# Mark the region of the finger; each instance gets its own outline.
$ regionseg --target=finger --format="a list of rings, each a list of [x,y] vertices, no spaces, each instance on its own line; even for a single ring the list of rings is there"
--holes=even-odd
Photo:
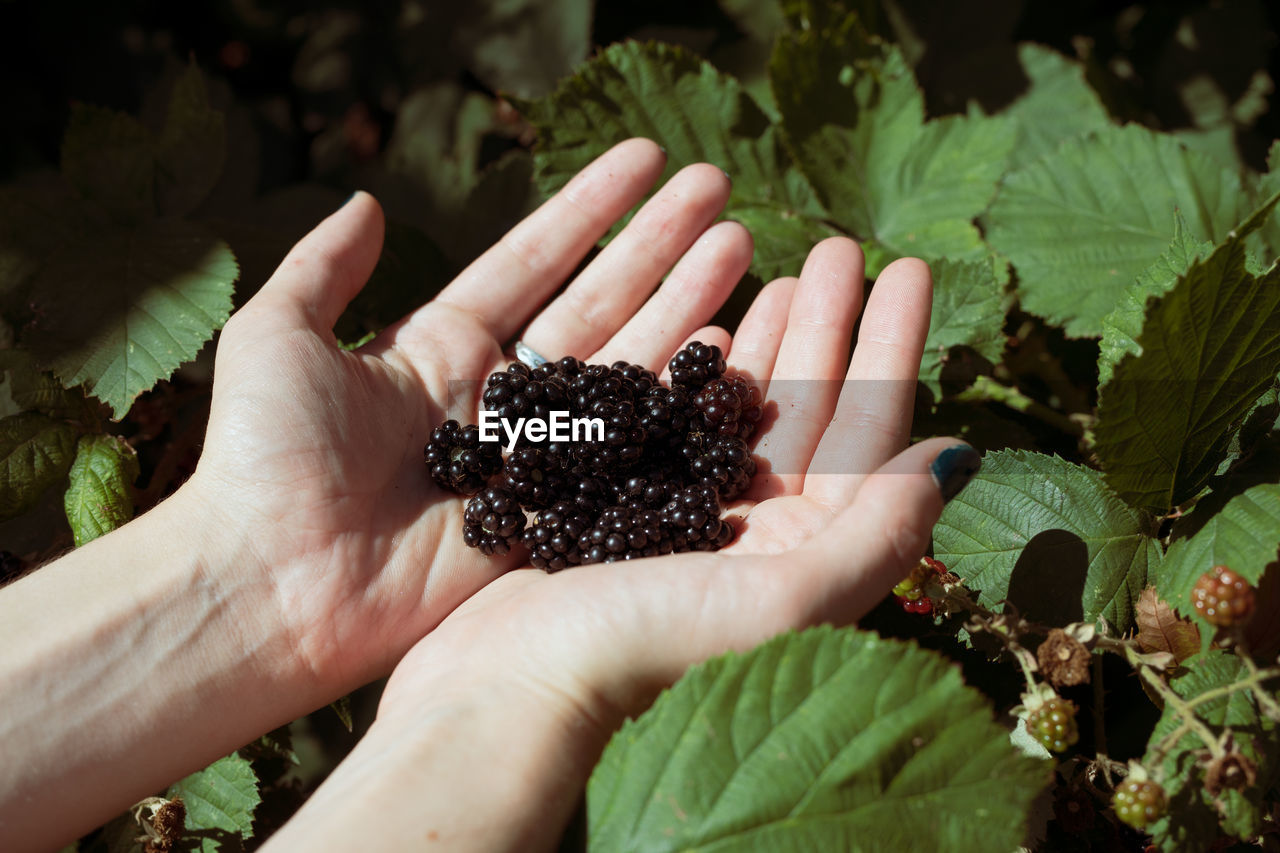
[[[932,531],[948,498],[953,497],[978,472],[982,458],[972,447],[953,438],[936,438],[910,447],[864,478],[851,504],[815,539],[796,551],[797,563],[806,567],[812,579],[797,578],[797,587],[808,588],[805,601],[796,600],[797,610],[807,605],[813,609],[808,621],[843,623],[858,618],[884,597],[911,569],[925,553]]]
[[[242,310],[254,313],[262,310],[264,314],[294,325],[324,332],[330,331],[342,312],[367,281],[377,263],[383,241],[384,219],[379,203],[369,194],[358,191],[341,207],[318,225],[292,248],[270,279]]]
[[[497,340],[506,341],[518,331],[612,225],[634,206],[657,180],[665,164],[665,155],[657,145],[646,139],[630,139],[615,146],[588,165],[552,197],[468,267],[437,297],[437,301],[475,315]]]
[[[832,506],[844,505],[869,473],[908,446],[917,378],[930,322],[932,283],[928,265],[916,259],[900,259],[889,265],[877,280],[864,311],[850,367],[833,419],[812,459],[804,485],[804,493]]]
[[[862,300],[863,256],[856,243],[846,238],[829,238],[810,251],[790,303],[786,329],[778,351],[768,389],[768,404],[777,416],[762,432],[755,451],[770,462],[771,475],[753,484],[746,497],[756,500],[800,492],[810,460],[834,411],[847,365],[849,344]]]
[[[725,221],[709,228],[679,261],[666,280],[639,310],[590,360],[608,364],[619,359],[650,366],[662,364],[691,332],[712,317],[723,304],[748,268],[753,254],[753,244],[749,232],[737,222]]]
[[[767,394],[768,380],[773,371],[785,330],[787,317],[798,280],[794,276],[775,280],[761,289],[744,316],[733,336],[731,346],[726,357],[727,363],[739,373],[749,378],[760,388],[762,395]]]
[[[715,219],[729,197],[730,183],[722,169],[700,163],[680,170],[635,216],[629,224],[555,300],[531,322],[521,338],[536,351],[584,358],[606,344],[637,310],[656,285]]]

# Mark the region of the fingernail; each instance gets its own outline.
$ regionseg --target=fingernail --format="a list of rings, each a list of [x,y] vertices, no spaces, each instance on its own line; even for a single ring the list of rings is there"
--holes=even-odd
[[[968,444],[960,443],[947,448],[940,452],[930,466],[930,472],[945,501],[949,501],[956,496],[981,468],[981,455]]]
[[[658,147],[660,151],[664,158],[668,156],[668,152],[665,146],[659,145]]]
[[[721,169],[726,178],[732,186],[733,181],[732,177],[728,171]]]

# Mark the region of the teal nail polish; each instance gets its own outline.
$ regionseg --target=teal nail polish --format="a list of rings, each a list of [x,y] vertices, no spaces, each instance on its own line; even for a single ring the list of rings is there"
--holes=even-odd
[[[974,448],[967,444],[956,444],[941,451],[930,465],[930,472],[945,501],[949,501],[956,496],[981,468],[981,456]]]

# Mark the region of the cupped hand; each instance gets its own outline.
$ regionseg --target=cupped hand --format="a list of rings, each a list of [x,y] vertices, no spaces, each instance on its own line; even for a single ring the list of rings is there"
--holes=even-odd
[[[721,170],[703,164],[681,170],[640,209],[624,230],[551,300],[603,234],[645,195],[665,167],[664,154],[647,140],[630,140],[605,153],[468,268],[435,299],[355,352],[341,350],[331,328],[368,278],[380,253],[384,221],[373,198],[359,193],[294,247],[268,283],[227,323],[219,341],[210,424],[198,470],[184,489],[216,516],[222,535],[244,540],[253,555],[239,570],[241,582],[261,586],[299,658],[335,696],[386,671],[407,649],[467,597],[516,564],[517,558],[492,559],[462,546],[462,498],[444,493],[427,478],[421,453],[432,429],[452,413],[476,413],[485,376],[506,364],[502,348],[518,335],[538,351],[605,362],[619,357],[658,365],[721,306],[751,260],[752,243],[745,229],[732,222],[714,223],[729,195],[730,182]]]
[[[738,517],[739,537],[723,550],[576,568],[553,574],[530,570],[511,571],[472,596],[404,658],[385,690],[379,717],[410,720],[434,693],[455,685],[496,685],[564,718],[567,731],[594,730],[584,736],[586,769],[611,731],[695,662],[729,649],[746,649],[779,632],[824,622],[851,623],[875,605],[920,560],[943,505],[975,473],[980,461],[974,449],[953,439],[932,439],[907,448],[916,379],[930,318],[931,282],[927,265],[909,258],[892,263],[877,279],[863,313],[851,359],[848,346],[864,299],[862,253],[853,242],[837,237],[815,247],[798,280],[776,280],[760,293],[730,342],[725,332],[705,328],[698,335],[726,347],[729,365],[760,380],[775,416],[754,447],[764,469],[731,514]]]

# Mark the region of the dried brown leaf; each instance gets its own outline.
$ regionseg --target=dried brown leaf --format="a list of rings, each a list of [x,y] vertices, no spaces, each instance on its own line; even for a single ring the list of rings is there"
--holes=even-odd
[[[1200,636],[1198,628],[1190,621],[1179,617],[1168,603],[1158,597],[1156,590],[1149,586],[1140,595],[1135,605],[1136,622],[1139,630],[1136,639],[1144,652],[1164,652],[1172,654],[1179,663],[1200,651]]]

